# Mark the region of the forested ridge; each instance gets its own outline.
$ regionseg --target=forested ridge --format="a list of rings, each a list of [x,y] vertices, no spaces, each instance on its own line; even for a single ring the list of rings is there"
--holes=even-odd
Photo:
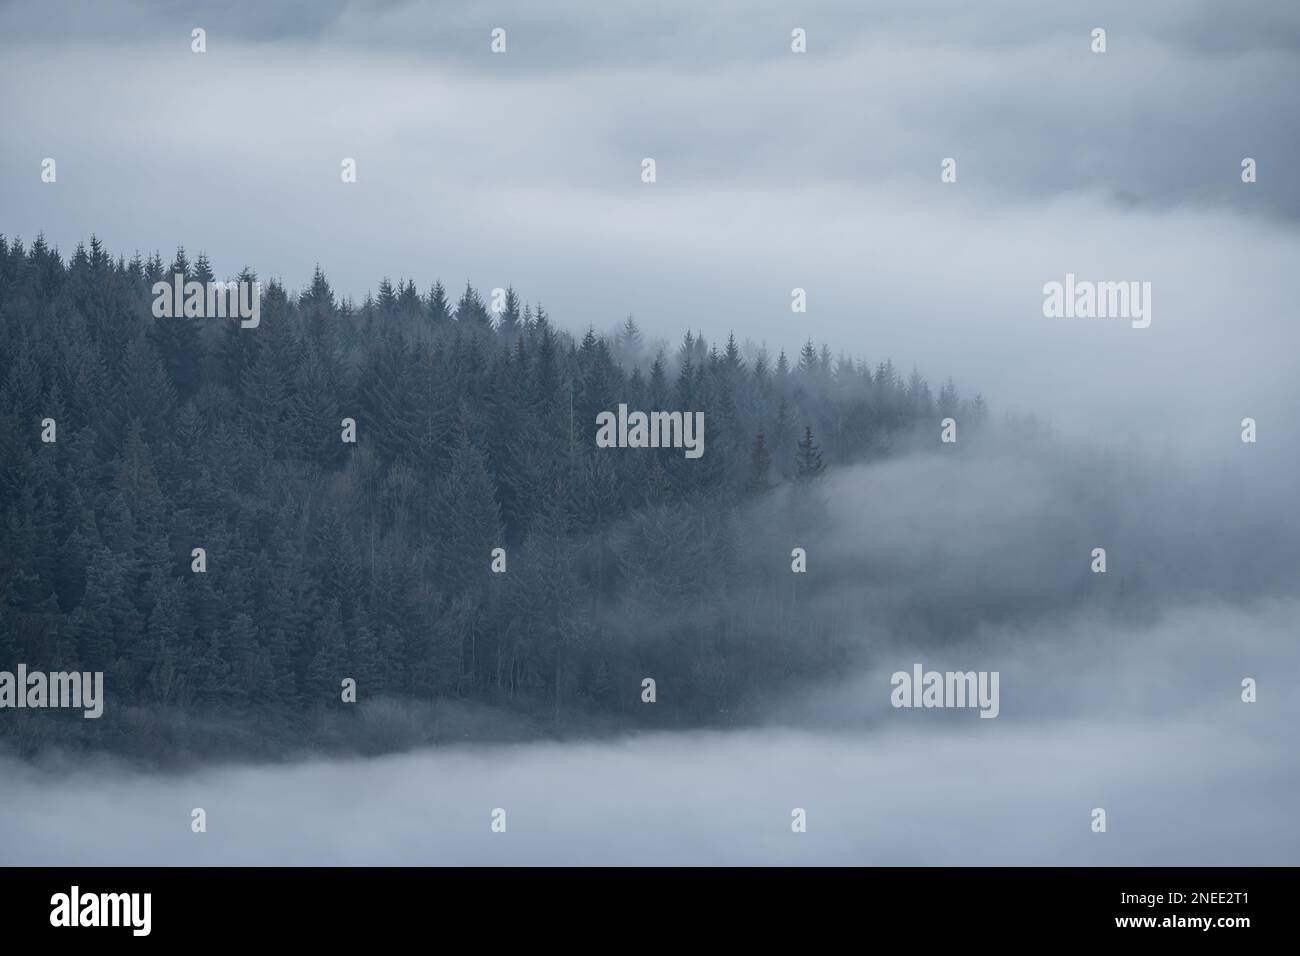
[[[105,717],[91,722],[49,712],[0,715],[0,735],[27,752],[54,738],[125,750],[203,745],[187,721],[218,717],[245,739],[311,739],[330,720],[331,735],[378,699],[485,706],[555,728],[635,720],[646,727],[727,724],[747,719],[756,696],[834,669],[845,659],[844,623],[805,601],[822,583],[791,573],[790,552],[814,534],[821,470],[889,453],[920,434],[934,444],[944,416],[977,429],[984,403],[961,400],[950,382],[933,394],[921,375],[839,357],[809,341],[795,359],[689,333],[668,349],[647,342],[630,317],[617,332],[571,335],[511,291],[499,315],[468,284],[461,294],[385,279],[362,304],[337,299],[319,268],[302,293],[265,281],[256,329],[222,318],[153,318],[151,285],[176,273],[203,283],[215,278],[205,256],[113,258],[94,238],[65,261],[53,247],[0,239],[0,666],[105,672]],[[706,453],[688,461],[679,449],[597,449],[595,416],[622,403],[639,410],[703,410]],[[349,713],[338,692],[342,677],[355,678],[360,702]],[[654,708],[640,701],[645,676],[659,684]],[[490,571],[491,551],[505,548],[507,572]],[[356,443],[341,441],[341,420],[356,419]],[[57,441],[42,442],[42,420],[56,420]],[[192,571],[192,549],[206,551],[206,572]]]

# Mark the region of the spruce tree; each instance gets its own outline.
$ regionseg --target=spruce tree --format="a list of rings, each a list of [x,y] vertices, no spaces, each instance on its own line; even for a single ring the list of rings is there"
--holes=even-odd
[[[469,327],[484,328],[491,327],[491,318],[478,292],[477,292],[467,280],[466,288],[457,304],[455,314],[456,321]]]
[[[429,293],[427,304],[427,312],[430,322],[436,326],[451,321],[451,312],[447,298],[446,291],[441,281],[437,281]]]
[[[753,493],[761,493],[767,491],[770,486],[768,478],[772,461],[772,455],[767,447],[764,432],[760,426],[751,450],[748,488]]]
[[[796,457],[796,478],[800,481],[809,481],[821,475],[825,467],[819,450],[813,439],[811,427],[806,426],[804,438],[799,441]]]
[[[518,336],[522,328],[521,322],[520,301],[512,287],[507,287],[504,308],[499,317],[497,327],[498,333],[504,341],[511,342]]]

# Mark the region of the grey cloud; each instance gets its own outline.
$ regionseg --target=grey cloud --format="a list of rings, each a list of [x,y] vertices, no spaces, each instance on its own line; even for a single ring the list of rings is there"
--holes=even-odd
[[[727,734],[651,735],[616,742],[429,751],[363,761],[311,761],[276,767],[220,767],[181,776],[141,775],[102,765],[56,774],[6,760],[0,766],[0,843],[10,864],[106,865],[129,857],[135,864],[378,864],[383,865],[616,864],[1135,865],[1157,860],[1170,865],[1289,864],[1300,852],[1289,799],[1300,779],[1289,729],[1300,716],[1290,687],[1300,676],[1295,649],[1278,644],[1278,626],[1295,619],[1295,601],[1254,615],[1233,610],[1177,617],[1152,632],[1082,627],[1072,651],[1055,644],[978,659],[1003,668],[1001,717],[888,710],[854,729],[822,732],[786,729]],[[879,712],[889,690],[882,673],[830,704]],[[1245,672],[1260,676],[1260,702],[1241,704],[1237,679]],[[808,813],[808,833],[792,835],[789,813],[798,806]],[[1091,808],[1107,809],[1108,833],[1089,832]],[[207,810],[208,833],[189,832],[192,807]],[[490,811],[507,809],[507,833],[489,832]],[[959,667],[979,666],[959,651],[946,658]]]

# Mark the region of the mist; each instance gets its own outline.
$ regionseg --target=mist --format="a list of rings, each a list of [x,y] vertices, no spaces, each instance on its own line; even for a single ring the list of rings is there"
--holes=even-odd
[[[1093,3],[1085,14],[1008,1],[981,6],[941,0],[911,5],[724,3],[602,13],[585,4],[500,3],[483,10],[411,3],[236,4],[195,15],[169,4],[108,4],[70,16],[0,5],[0,46],[14,73],[40,79],[10,107],[0,167],[3,231],[30,239],[39,231],[66,250],[95,233],[115,249],[205,251],[221,276],[252,264],[300,289],[318,262],[340,292],[360,301],[382,275],[516,289],[571,328],[610,328],[631,312],[648,332],[675,341],[685,327],[795,351],[808,336],[865,359],[917,366],[1084,432],[1148,433],[1151,421],[1183,437],[1277,404],[1298,344],[1288,277],[1300,251],[1295,230],[1300,191],[1285,169],[1300,140],[1286,91],[1296,86],[1300,15],[1291,3],[1253,4],[1248,18],[1226,3]],[[1043,319],[1042,286],[1066,274],[1153,282],[1153,326]],[[487,33],[499,24],[511,31],[510,52],[492,57]],[[37,163],[47,155],[61,162],[57,188],[40,183]],[[1088,30],[1107,27],[1112,47],[1103,57],[1088,52]],[[795,24],[809,30],[809,54],[792,56],[788,35]],[[360,173],[352,188],[339,185],[340,158],[355,157]],[[648,188],[637,177],[643,156],[658,159],[659,181]],[[1243,185],[1238,164],[1248,155],[1260,163],[1259,182]],[[191,27],[209,29],[209,53],[190,53]],[[938,183],[942,158],[958,160],[958,182]],[[792,288],[807,289],[809,312],[791,315]],[[1201,389],[1189,368],[1215,376],[1217,388]]]
[[[228,2],[197,13],[170,2],[0,3],[0,57],[22,87],[4,100],[0,238],[13,241],[13,290],[0,286],[5,502],[3,568],[14,644],[58,663],[100,643],[144,674],[93,728],[12,713],[0,759],[0,864],[1243,865],[1299,863],[1300,509],[1300,336],[1292,278],[1300,251],[1294,91],[1300,78],[1300,5],[1100,1],[1083,10],[1028,2],[667,2],[613,11],[595,3]],[[598,366],[565,347],[632,314],[646,341],[615,359],[644,373],[693,329],[718,346],[734,331],[750,374],[809,342],[863,363],[850,386],[825,367],[744,389],[731,449],[709,418],[710,452],[730,473],[656,511],[641,485],[650,459],[601,459],[572,484],[619,501],[573,533],[537,533],[554,478],[538,462],[574,463],[574,384]],[[183,245],[222,278],[248,267],[276,288],[277,317],[230,350],[212,333],[168,354],[128,260]],[[362,304],[384,278],[513,290],[550,314],[564,371],[512,407],[494,391],[540,369],[536,326],[524,372],[479,375],[515,342],[488,315],[431,329],[424,298],[405,315]],[[275,671],[324,714],[309,741],[252,693],[241,716],[190,706],[199,681],[153,680],[165,644],[183,669],[241,635],[252,650],[287,642]],[[796,440],[810,421],[849,450],[808,491],[786,473],[750,495],[748,443],[788,399]],[[914,667],[1000,674],[999,714],[892,707],[891,675]],[[1044,318],[1043,286],[1065,277],[1152,283],[1151,321]],[[503,532],[452,525],[510,492],[510,588],[523,579],[520,602],[460,602],[457,592]],[[869,370],[895,362],[899,395],[912,367],[961,389],[957,443],[941,444],[929,391],[902,415]],[[423,663],[374,674],[352,710],[337,706],[344,654],[315,656],[366,631],[360,659]],[[523,692],[460,647],[490,608],[498,654],[520,652]],[[467,492],[455,437],[472,432],[496,455],[479,499]],[[149,526],[152,480],[122,481],[129,435],[138,477],[158,463],[174,524]],[[563,571],[594,585],[553,615],[529,614]],[[339,349],[301,388],[297,344],[325,333]],[[71,397],[56,454],[45,457],[30,425]],[[344,459],[335,424],[370,396],[360,452]],[[34,265],[39,234],[70,264],[60,293]],[[149,377],[162,354],[183,397],[167,412]],[[195,540],[213,543],[213,573],[195,586],[186,558]],[[584,640],[590,668],[561,678],[559,645]],[[113,548],[76,551],[84,511]],[[546,406],[514,435],[491,434],[513,412]],[[80,618],[81,578],[94,578],[103,599]],[[110,647],[123,621],[150,640]],[[489,53],[489,30],[508,29],[509,53]],[[103,754],[110,729],[137,759]],[[790,53],[791,28],[807,29],[808,54]],[[355,613],[324,604],[355,586]],[[644,676],[659,679],[655,703],[638,703]],[[1105,56],[1088,51],[1095,26],[1110,35]],[[210,699],[245,684],[210,677]],[[207,29],[207,53],[191,53],[192,28]],[[144,565],[169,594],[139,589]],[[638,179],[644,157],[657,159],[656,183]],[[343,158],[357,160],[357,182],[340,182]],[[598,408],[626,399],[591,389]]]
[[[830,476],[822,536],[809,546],[811,579],[819,562],[836,565],[835,587],[807,599],[832,602],[857,622],[856,670],[776,698],[751,726],[723,732],[633,732],[516,744],[454,744],[365,759],[303,755],[282,764],[217,763],[182,772],[141,771],[107,758],[53,754],[0,767],[0,858],[9,863],[521,865],[547,864],[1186,865],[1295,864],[1300,851],[1291,798],[1300,782],[1293,730],[1300,719],[1296,520],[1280,484],[1258,477],[1275,473],[1240,443],[1196,460],[1154,461],[1140,449],[1106,454],[1049,437],[1010,449],[994,442],[961,458],[922,451]],[[937,670],[1000,672],[1000,714],[988,721],[972,709],[896,709],[890,705],[890,674],[915,663]],[[1087,572],[1092,542],[1108,544],[1113,562],[1104,576]],[[1226,473],[1248,481],[1226,511],[1220,491]],[[190,833],[190,811],[206,810],[207,833]],[[1242,679],[1258,681],[1258,702],[1242,702]],[[1106,809],[1106,833],[1089,829],[1093,808]],[[791,833],[793,809],[807,812],[807,833]],[[506,833],[491,832],[491,813],[506,810]],[[660,706],[671,706],[672,687],[662,687]]]
[[[1288,601],[1253,615],[1224,611],[1176,617],[1147,634],[1086,628],[1087,649],[981,654],[981,662],[1003,667],[1003,713],[995,720],[939,712],[887,711],[887,683],[879,673],[819,702],[845,723],[853,711],[875,713],[855,729],[817,732],[785,728],[717,734],[650,735],[609,742],[428,750],[361,761],[306,761],[286,766],[213,768],[182,776],[129,775],[99,762],[60,773],[4,762],[0,840],[6,864],[286,864],[471,865],[524,864],[1187,865],[1294,864],[1300,851],[1290,796],[1300,780],[1294,749],[1296,653],[1281,648],[1298,606]],[[1235,680],[1246,663],[1261,679],[1259,704],[1242,705]],[[1107,810],[1107,833],[1091,833],[1089,813],[1098,806]],[[190,833],[190,810],[206,809],[208,832]],[[807,811],[807,833],[790,832],[793,808]],[[490,832],[491,812],[506,809],[506,833]]]

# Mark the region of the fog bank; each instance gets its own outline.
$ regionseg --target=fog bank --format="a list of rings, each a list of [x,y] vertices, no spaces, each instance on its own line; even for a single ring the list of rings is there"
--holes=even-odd
[[[729,733],[647,735],[613,742],[426,750],[378,759],[212,768],[180,776],[136,774],[99,762],[54,771],[8,761],[0,763],[0,861],[10,864],[429,864],[772,864],[953,865],[986,864],[1173,865],[1294,864],[1300,861],[1300,837],[1291,818],[1300,771],[1294,748],[1300,657],[1287,631],[1300,606],[1290,601],[1268,602],[1252,613],[1196,608],[1171,615],[1150,630],[1103,630],[1075,620],[1078,641],[990,653],[957,647],[925,666],[1001,668],[1001,716],[982,720],[974,712],[894,710],[888,706],[890,660],[877,671],[818,694],[782,728]],[[1259,702],[1241,703],[1239,680],[1248,675],[1259,679]],[[207,810],[207,833],[189,831],[193,807]],[[791,833],[791,809],[807,810],[807,833]],[[1094,807],[1107,810],[1107,833],[1090,832]],[[507,832],[491,833],[491,812],[506,809]]]

